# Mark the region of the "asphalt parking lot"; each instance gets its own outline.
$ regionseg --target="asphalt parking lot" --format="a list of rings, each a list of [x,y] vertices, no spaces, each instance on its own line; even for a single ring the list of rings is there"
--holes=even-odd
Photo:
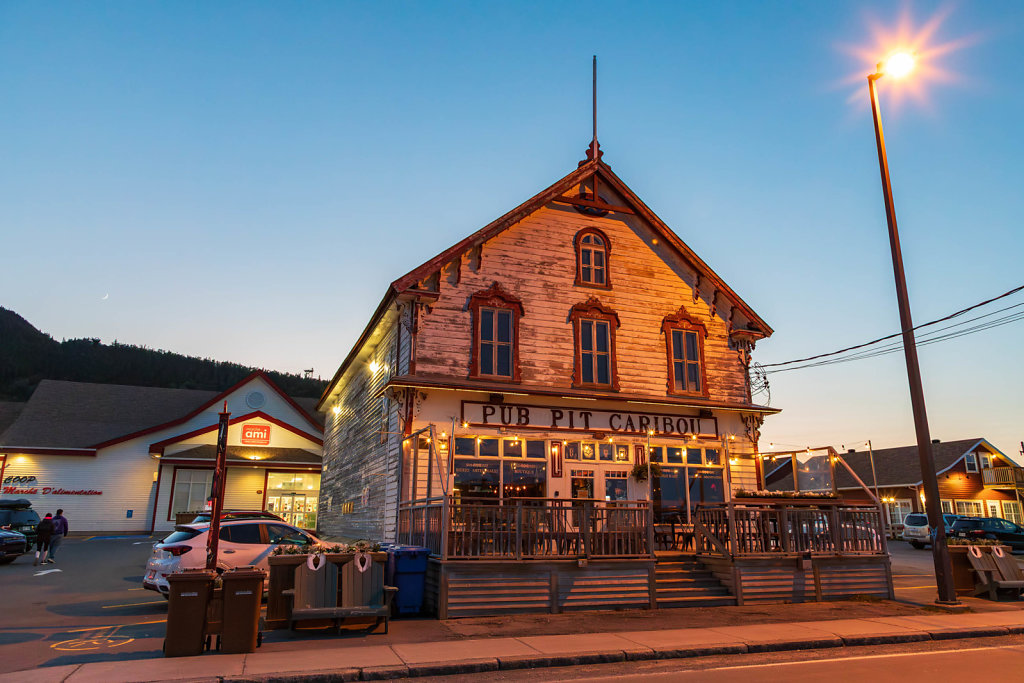
[[[114,537],[70,538],[62,547],[56,565],[32,566],[32,555],[25,555],[9,565],[0,566],[0,598],[2,605],[0,624],[0,674],[31,668],[104,661],[160,657],[167,612],[166,601],[158,594],[141,588],[142,575],[154,539],[146,536]],[[486,635],[513,635],[519,631],[545,629],[570,632],[579,626],[580,613],[561,615],[561,620],[540,616],[507,619],[481,618],[443,622],[428,618],[395,620],[388,635],[355,630],[342,638],[345,644],[373,644],[430,641]],[[900,541],[890,542],[897,601],[928,606],[935,598],[931,552],[913,549]],[[697,625],[698,609],[682,610],[587,613],[588,631],[630,623],[634,627],[664,628],[678,621],[677,627]],[[850,603],[808,603],[803,605],[780,605],[776,611],[761,607],[759,613],[779,612],[770,619],[778,621],[820,618],[823,611],[847,611],[856,607]],[[310,641],[325,639],[341,644],[336,636],[311,632],[295,635],[285,630],[267,632],[262,651],[310,648]],[[972,600],[975,609],[1019,609],[1019,603],[994,603]],[[745,608],[732,608],[735,618],[741,618]]]

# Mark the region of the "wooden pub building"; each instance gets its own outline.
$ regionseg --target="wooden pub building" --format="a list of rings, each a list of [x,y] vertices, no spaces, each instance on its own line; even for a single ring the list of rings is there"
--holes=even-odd
[[[733,604],[761,600],[803,600],[853,593],[892,594],[883,540],[855,546],[842,537],[847,511],[834,506],[735,500],[735,489],[757,490],[762,475],[758,453],[759,426],[774,409],[753,403],[748,369],[756,342],[772,334],[770,326],[607,166],[595,138],[578,168],[512,210],[393,282],[319,401],[326,416],[319,524],[321,535],[423,544],[432,550],[426,599],[441,617],[603,608]],[[849,559],[874,561],[851,583],[836,579],[836,558]],[[858,523],[878,524],[877,507],[866,506]]]

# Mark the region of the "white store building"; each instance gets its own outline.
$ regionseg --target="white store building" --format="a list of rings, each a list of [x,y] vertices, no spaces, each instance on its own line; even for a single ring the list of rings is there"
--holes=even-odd
[[[322,457],[322,425],[314,416],[315,399],[289,397],[266,375],[258,371],[224,392],[113,385],[43,380],[26,404],[0,403],[0,498],[29,500],[40,516],[63,507],[73,533],[147,533],[172,529],[179,514],[202,510],[211,489],[219,414],[225,408],[231,415],[228,437],[228,470],[225,494],[225,509],[268,510],[303,528],[315,529]]]

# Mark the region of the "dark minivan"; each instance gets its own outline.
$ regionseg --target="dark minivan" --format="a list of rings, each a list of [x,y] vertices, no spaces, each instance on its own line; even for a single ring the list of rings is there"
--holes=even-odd
[[[990,517],[965,517],[956,521],[953,526],[953,536],[960,538],[973,539],[986,539],[995,540],[1011,547],[1013,551],[1024,551],[1024,528],[1008,520]]]
[[[26,499],[2,499],[0,503],[0,528],[7,529],[18,532],[26,536],[29,546],[34,545],[36,533],[35,529],[40,520],[39,516],[31,507],[31,502]]]

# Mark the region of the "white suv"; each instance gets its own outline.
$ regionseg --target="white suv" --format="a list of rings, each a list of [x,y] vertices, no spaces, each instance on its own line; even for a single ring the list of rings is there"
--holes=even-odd
[[[932,541],[931,529],[928,523],[927,516],[922,513],[913,513],[907,515],[904,520],[904,527],[901,539],[908,542],[916,549],[921,549],[926,545],[930,545]],[[942,515],[944,521],[946,534],[949,535],[953,524],[961,516],[956,514],[944,513]]]
[[[297,545],[310,546],[321,543],[315,536],[283,522],[272,520],[240,520],[222,522],[218,547],[218,567],[225,569],[251,565],[264,569],[268,567],[267,559],[275,547],[282,545]],[[209,524],[176,525],[175,531],[154,545],[143,580],[143,587],[160,593],[166,597],[169,592],[168,575],[182,569],[203,568],[206,563],[206,550]]]

